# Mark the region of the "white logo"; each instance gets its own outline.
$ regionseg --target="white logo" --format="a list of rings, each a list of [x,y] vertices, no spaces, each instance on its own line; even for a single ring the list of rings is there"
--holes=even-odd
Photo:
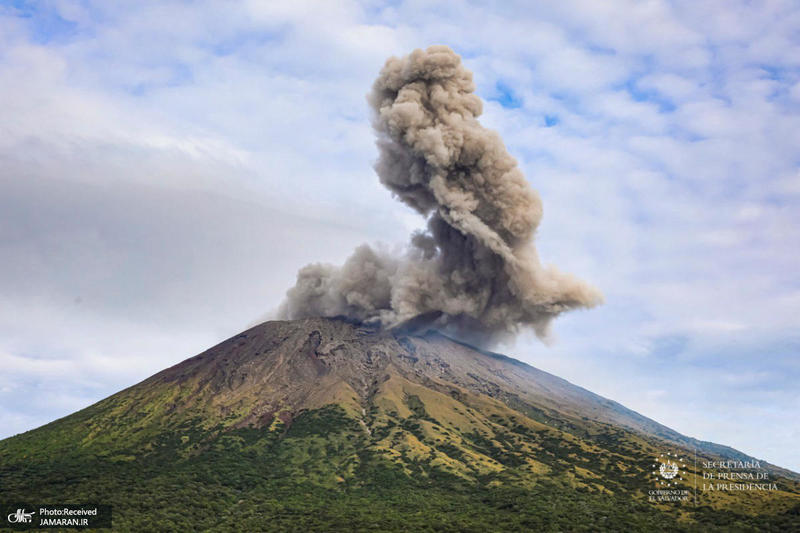
[[[677,486],[678,481],[683,481],[685,473],[685,465],[684,460],[677,455],[669,452],[660,455],[652,465],[653,480],[660,486],[670,487],[671,486]]]
[[[28,523],[32,521],[32,516],[36,512],[27,512],[23,509],[17,509],[16,513],[9,514],[6,519],[11,523]]]
[[[676,463],[667,461],[667,462],[660,464],[659,471],[662,477],[669,480],[674,478],[678,473],[679,469]]]

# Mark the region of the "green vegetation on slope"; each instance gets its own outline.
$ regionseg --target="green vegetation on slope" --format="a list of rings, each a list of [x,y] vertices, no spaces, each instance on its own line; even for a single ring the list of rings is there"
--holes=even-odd
[[[756,518],[702,508],[682,520],[676,511],[662,510],[619,490],[615,495],[572,482],[567,468],[539,477],[526,487],[516,483],[491,484],[492,476],[471,481],[432,465],[431,457],[406,454],[396,461],[373,446],[362,425],[336,405],[302,413],[288,428],[280,423],[268,428],[242,428],[221,432],[208,430],[197,422],[157,436],[147,452],[128,449],[112,455],[96,453],[97,448],[88,443],[66,452],[68,443],[48,440],[61,433],[44,428],[0,443],[0,478],[4,501],[97,501],[114,505],[114,529],[122,531],[172,530],[269,531],[325,530],[506,531],[684,531],[716,529],[730,531],[790,531],[798,522],[798,508],[781,515]],[[457,455],[479,450],[497,459],[510,473],[524,465],[520,457],[508,454],[492,440],[474,433],[462,447],[446,442],[439,444],[438,453]],[[429,415],[419,398],[409,400],[414,410],[392,431],[412,431]],[[550,466],[574,450],[544,439],[543,451],[554,454]],[[49,451],[56,448],[63,452],[55,456]],[[509,430],[506,440],[518,435]],[[25,452],[17,445],[24,440]]]
[[[649,504],[653,462],[660,452],[688,453],[682,436],[612,402],[512,359],[477,351],[437,335],[408,338],[335,320],[312,319],[261,324],[81,411],[37,429],[0,442],[0,502],[92,502],[113,504],[115,529],[123,531],[276,530],[563,531],[799,531],[800,487],[791,473],[769,470],[780,490],[755,495],[721,491],[694,502]],[[680,488],[690,488],[701,472],[688,464]]]

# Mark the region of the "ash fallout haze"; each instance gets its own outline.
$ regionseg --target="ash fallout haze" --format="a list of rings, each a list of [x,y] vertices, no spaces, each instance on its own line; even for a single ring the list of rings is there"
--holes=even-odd
[[[356,322],[382,336],[373,343],[399,350],[393,335],[436,329],[448,337],[507,354],[631,409],[683,435],[730,446],[775,465],[800,472],[800,276],[800,5],[790,1],[445,2],[128,2],[0,0],[0,438],[12,437],[83,409],[272,316],[309,321],[256,330],[265,347],[271,332],[291,331],[302,348],[303,324],[320,324],[346,339],[360,338]],[[155,403],[169,388],[149,390]]]

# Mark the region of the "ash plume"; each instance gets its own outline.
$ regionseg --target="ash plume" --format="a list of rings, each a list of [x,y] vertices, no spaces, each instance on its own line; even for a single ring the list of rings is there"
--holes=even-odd
[[[471,73],[462,66],[459,56],[446,46],[433,46],[425,50],[418,49],[405,57],[388,59],[367,97],[373,111],[379,158],[375,167],[381,182],[399,199],[427,218],[427,230],[413,234],[405,252],[398,256],[362,244],[342,266],[312,264],[302,268],[279,311],[284,318],[341,316],[386,328],[420,326],[437,328],[470,342],[486,345],[517,332],[522,327],[532,327],[540,338],[546,337],[551,320],[564,311],[598,304],[603,300],[599,291],[571,275],[541,264],[532,240],[542,216],[541,199],[528,183],[497,133],[483,127],[476,118],[482,113],[482,101],[476,95]]]

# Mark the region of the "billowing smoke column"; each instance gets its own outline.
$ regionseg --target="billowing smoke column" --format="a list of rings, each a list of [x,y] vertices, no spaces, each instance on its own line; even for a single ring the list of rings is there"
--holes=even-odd
[[[541,265],[532,240],[543,213],[540,198],[530,187],[497,133],[484,128],[477,120],[483,105],[475,94],[471,73],[462,66],[459,56],[446,46],[434,46],[386,62],[369,96],[380,155],[375,167],[382,183],[402,201],[427,218],[427,231],[414,234],[407,250],[400,258],[363,244],[341,267],[314,263],[299,270],[296,285],[289,290],[279,312],[285,319],[318,316],[342,316],[387,328],[402,326],[434,327],[476,344],[489,344],[530,325],[540,337],[546,337],[551,319],[566,310],[597,305],[603,298],[597,290],[569,274]]]

